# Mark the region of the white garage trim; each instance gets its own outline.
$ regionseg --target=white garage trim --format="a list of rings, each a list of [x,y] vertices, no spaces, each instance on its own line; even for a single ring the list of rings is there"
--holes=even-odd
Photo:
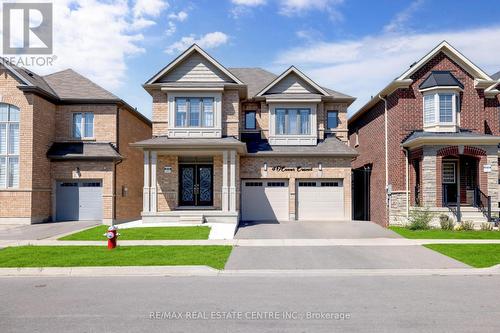
[[[297,220],[345,220],[344,194],[343,179],[296,179],[297,191]]]
[[[289,184],[288,180],[276,179],[254,179],[252,180],[243,180],[241,194],[241,220],[248,221],[289,221]]]

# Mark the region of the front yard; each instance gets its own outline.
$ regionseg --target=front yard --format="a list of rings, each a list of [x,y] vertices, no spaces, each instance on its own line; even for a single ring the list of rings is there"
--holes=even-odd
[[[209,226],[179,227],[147,227],[120,229],[118,225],[118,232],[120,235],[117,241],[124,240],[204,240],[208,239],[211,230]],[[107,232],[108,226],[102,225],[59,238],[59,240],[72,241],[104,241],[107,239],[102,235]]]
[[[23,246],[19,247],[10,247],[0,250],[0,267],[54,267],[111,266],[179,266],[204,265],[219,269],[223,269],[232,249],[232,246],[120,246],[113,250],[109,250],[104,246]]]
[[[391,226],[389,229],[408,239],[500,239],[500,231],[483,231],[479,230],[469,231],[457,231],[437,229],[421,230],[412,230],[402,227]]]
[[[423,245],[428,248],[448,256],[471,266],[478,268],[482,268],[500,264],[500,244],[428,244],[430,245]]]

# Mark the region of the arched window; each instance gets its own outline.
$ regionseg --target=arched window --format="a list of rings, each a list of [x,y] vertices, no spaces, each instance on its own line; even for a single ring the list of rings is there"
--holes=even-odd
[[[0,103],[0,188],[14,188],[19,186],[19,126],[20,110],[15,106],[3,103]]]

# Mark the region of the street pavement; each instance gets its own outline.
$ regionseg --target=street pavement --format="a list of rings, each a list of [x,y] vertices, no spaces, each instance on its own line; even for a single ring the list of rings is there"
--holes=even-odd
[[[463,276],[377,277],[364,277],[152,277],[50,278],[0,278],[0,332],[18,332],[253,332],[500,332],[500,310],[498,303],[500,296],[500,276]]]

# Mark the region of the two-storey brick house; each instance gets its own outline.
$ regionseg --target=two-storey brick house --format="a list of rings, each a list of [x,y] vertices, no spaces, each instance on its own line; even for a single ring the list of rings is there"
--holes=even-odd
[[[478,223],[486,221],[488,216],[488,197],[492,198],[491,210],[498,211],[498,146],[500,142],[499,95],[498,80],[491,77],[446,42],[442,42],[424,57],[410,66],[403,74],[390,83],[349,119],[349,138],[351,147],[355,147],[360,155],[353,161],[354,196],[357,200],[353,212],[355,218],[370,219],[382,225],[406,223],[410,210],[416,207],[426,207],[437,215],[446,214],[456,219],[472,220]]]
[[[351,213],[351,160],[358,153],[347,145],[347,108],[355,98],[320,86],[293,66],[278,76],[259,68],[226,68],[194,44],[143,85],[153,98],[153,138],[134,144],[144,150],[144,179],[143,222],[224,222],[236,224],[239,219],[247,221],[280,220],[349,220]]]
[[[151,122],[119,98],[72,70],[67,70],[43,76],[3,61],[0,68],[0,223],[35,223],[49,221],[88,220],[100,220],[107,224],[140,218],[142,195],[142,182],[143,162],[142,152],[133,148],[128,144],[151,136]]]

